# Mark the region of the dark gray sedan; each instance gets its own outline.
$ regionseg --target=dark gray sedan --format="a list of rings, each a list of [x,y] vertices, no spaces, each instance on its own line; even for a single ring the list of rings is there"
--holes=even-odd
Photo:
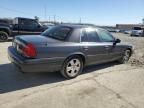
[[[118,61],[121,63],[126,63],[129,59],[132,54],[133,50],[133,47],[129,45],[122,44],[120,40],[115,38],[107,31],[103,29],[94,27],[93,26],[79,25],[61,25],[50,28],[43,33],[40,35],[18,36],[14,38],[13,45],[8,48],[8,52],[9,58],[22,72],[49,72],[60,71],[64,77],[69,78],[73,78],[79,75],[82,71],[84,66],[95,64],[99,64],[114,61]]]

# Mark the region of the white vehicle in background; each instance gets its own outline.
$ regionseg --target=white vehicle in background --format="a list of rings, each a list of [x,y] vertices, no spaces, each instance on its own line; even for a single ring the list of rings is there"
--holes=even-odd
[[[134,27],[131,33],[131,36],[135,36],[140,37],[138,36],[143,36],[143,32],[144,32],[142,28],[143,27]]]
[[[106,29],[110,32],[120,33],[119,32],[121,31],[118,29]]]
[[[132,32],[132,30],[125,30],[124,33],[127,34],[131,34]]]
[[[120,29],[116,29],[116,32],[119,33],[120,31]]]

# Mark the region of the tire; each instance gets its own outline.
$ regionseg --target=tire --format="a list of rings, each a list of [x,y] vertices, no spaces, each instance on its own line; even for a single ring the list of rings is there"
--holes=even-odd
[[[68,57],[70,58],[66,59],[62,67],[61,72],[61,73],[65,78],[70,79],[77,77],[82,71],[83,69],[83,62],[81,57],[77,56],[71,56],[73,57]]]
[[[8,33],[4,32],[5,31],[0,31],[0,41],[7,41],[8,39]]]
[[[119,60],[117,61],[122,64],[126,64],[128,62],[131,55],[131,51],[127,49],[127,51],[126,49],[121,59]]]

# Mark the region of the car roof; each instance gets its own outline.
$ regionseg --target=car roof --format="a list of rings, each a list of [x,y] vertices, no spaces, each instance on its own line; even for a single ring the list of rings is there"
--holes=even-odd
[[[80,24],[61,24],[58,26],[63,26],[72,28],[76,29],[81,28],[89,28],[87,27],[98,28],[96,26],[92,25]]]

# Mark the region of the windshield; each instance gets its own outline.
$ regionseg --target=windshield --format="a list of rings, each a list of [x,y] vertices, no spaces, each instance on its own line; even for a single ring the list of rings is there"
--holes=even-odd
[[[44,36],[52,38],[59,40],[65,40],[70,33],[71,33],[72,29],[73,28],[68,27],[56,26],[54,27],[53,27],[49,29],[42,33],[42,36]]]
[[[135,27],[132,29],[137,30],[142,30],[141,27]]]

